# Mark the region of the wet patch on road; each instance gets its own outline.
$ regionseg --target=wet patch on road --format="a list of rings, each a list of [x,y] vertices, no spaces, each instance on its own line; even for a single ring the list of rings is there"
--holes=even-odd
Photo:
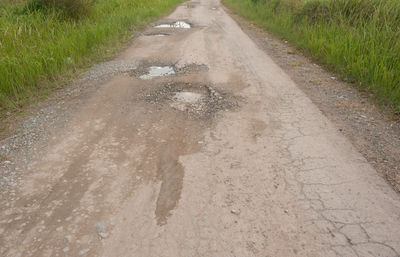
[[[177,82],[165,82],[163,83],[150,83],[139,91],[137,100],[145,104],[145,108],[151,111],[151,116],[158,116],[156,120],[160,120],[157,131],[148,130],[152,135],[147,136],[151,138],[158,138],[154,155],[157,156],[156,173],[157,178],[161,183],[160,189],[156,203],[155,216],[158,225],[162,226],[166,224],[174,209],[176,209],[180,201],[185,171],[183,165],[179,162],[179,157],[199,151],[203,146],[202,131],[213,123],[218,114],[224,111],[235,110],[243,100],[229,92],[223,91],[212,84]]]
[[[158,166],[158,170],[157,172],[162,181],[160,191],[158,195],[157,203],[155,213],[157,219],[157,223],[161,226],[166,224],[168,216],[170,216],[170,212],[175,208],[179,201],[181,194],[184,174],[184,170],[183,166],[179,162],[179,153],[178,155],[179,150],[176,145],[169,144],[161,151]]]

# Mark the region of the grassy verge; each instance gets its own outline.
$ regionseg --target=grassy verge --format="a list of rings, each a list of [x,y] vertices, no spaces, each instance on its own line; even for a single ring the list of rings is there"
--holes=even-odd
[[[373,98],[394,113],[400,114],[400,2],[396,0],[222,0],[226,5],[241,15],[253,21],[259,25],[289,40],[300,48],[306,51],[316,60],[355,84],[359,89],[370,93]]]
[[[172,10],[183,0],[96,0],[87,15],[81,19],[68,19],[61,17],[60,13],[54,10],[40,11],[26,11],[27,2],[21,1],[13,2],[7,1],[0,1],[0,113],[15,109],[38,97],[56,85],[58,81],[78,75],[76,71],[91,64],[105,56],[106,50],[114,50],[130,37],[133,29],[141,27]]]

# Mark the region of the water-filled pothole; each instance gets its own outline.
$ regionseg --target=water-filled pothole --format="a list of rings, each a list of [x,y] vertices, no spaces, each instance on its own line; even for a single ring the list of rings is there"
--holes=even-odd
[[[137,77],[141,79],[148,80],[156,78],[169,76],[172,75],[186,75],[195,73],[199,73],[203,72],[208,71],[208,66],[201,64],[189,64],[182,66],[177,66],[173,64],[157,63],[142,63],[139,67],[128,72],[129,75]]]
[[[177,21],[173,23],[158,24],[160,25],[153,26],[156,28],[177,28],[188,29],[192,27],[190,24],[184,21]]]
[[[160,77],[165,76],[172,75],[176,73],[174,67],[170,66],[151,66],[147,69],[147,73],[146,73],[138,77],[145,80],[151,79],[156,77]]]

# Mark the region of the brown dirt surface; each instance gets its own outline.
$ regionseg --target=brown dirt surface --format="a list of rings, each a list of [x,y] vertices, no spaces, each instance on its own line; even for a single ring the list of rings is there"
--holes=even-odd
[[[47,100],[42,102],[14,127],[14,133],[0,143],[0,256],[10,257],[83,256],[166,256],[275,256],[400,256],[400,196],[378,174],[377,169],[347,134],[351,126],[335,117],[336,109],[329,109],[328,98],[337,99],[338,110],[348,111],[345,104],[358,106],[357,96],[346,101],[330,93],[330,87],[326,87],[325,97],[308,93],[291,73],[279,67],[260,43],[258,33],[249,37],[227,13],[218,0],[202,0],[183,3],[168,17],[152,25],[184,21],[191,24],[191,28],[157,28],[150,26],[134,36],[131,44],[113,60],[96,65],[73,84],[57,92]],[[171,65],[176,73],[155,77],[140,77],[150,71],[150,66]],[[317,66],[312,66],[318,79],[327,80],[323,71]],[[340,83],[332,79],[328,85],[340,88]]]
[[[323,113],[350,141],[357,149],[392,186],[396,191],[400,193],[400,126],[399,117],[395,117],[383,111],[372,102],[367,94],[359,91],[352,85],[322,67],[292,46],[286,40],[281,39],[262,29],[236,14],[229,12],[242,28],[257,44],[262,49],[295,81],[298,86],[313,102]]]

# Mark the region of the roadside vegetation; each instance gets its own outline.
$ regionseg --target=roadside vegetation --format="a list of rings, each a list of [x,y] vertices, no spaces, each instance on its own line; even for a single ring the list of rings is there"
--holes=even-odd
[[[56,81],[77,75],[76,71],[104,58],[106,52],[114,50],[131,36],[133,30],[142,26],[157,18],[176,7],[183,0],[34,0],[24,1],[0,0],[0,116],[7,110],[13,110],[35,98],[54,86]]]
[[[354,83],[361,90],[369,93],[376,100],[394,113],[400,114],[400,2],[396,0],[223,0],[226,5],[241,15],[253,21],[257,24],[287,39],[310,54],[313,58],[339,74],[342,78]]]

